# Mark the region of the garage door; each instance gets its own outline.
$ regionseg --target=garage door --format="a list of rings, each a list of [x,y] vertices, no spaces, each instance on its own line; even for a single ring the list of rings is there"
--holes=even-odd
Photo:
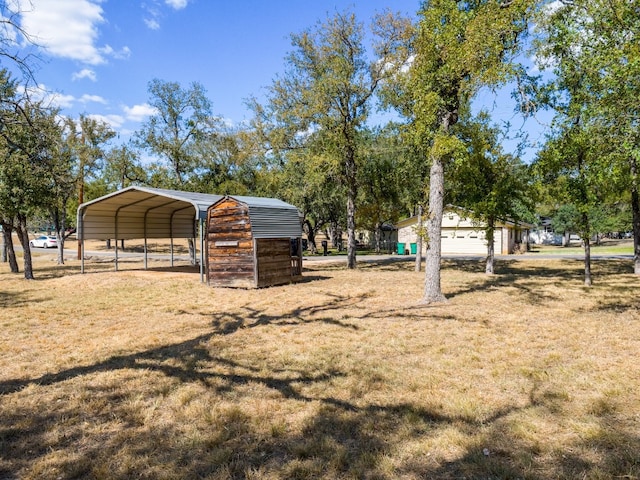
[[[486,255],[487,251],[487,245],[484,231],[473,230],[469,229],[460,228],[458,229],[443,229],[441,236],[442,241],[441,246],[441,250],[443,254],[477,254]],[[501,243],[502,235],[501,229],[497,228],[494,232],[494,250],[496,254],[501,254]]]

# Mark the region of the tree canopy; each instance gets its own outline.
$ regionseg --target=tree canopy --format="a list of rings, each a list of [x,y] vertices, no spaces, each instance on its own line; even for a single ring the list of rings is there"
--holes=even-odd
[[[364,43],[365,35],[363,26],[351,12],[336,14],[314,28],[292,35],[293,49],[286,59],[287,69],[285,75],[276,79],[270,88],[266,105],[255,103],[256,125],[265,135],[272,147],[277,150],[288,150],[305,147],[311,138],[315,144],[321,137],[323,148],[324,169],[334,175],[344,187],[346,194],[346,208],[348,268],[356,268],[356,214],[358,195],[358,168],[363,159],[360,138],[370,112],[376,91],[382,82],[393,77],[398,64],[389,60],[394,59],[399,50],[406,48],[405,38],[411,23],[388,13],[377,16],[374,21],[372,31],[374,59],[369,61]]]
[[[428,158],[430,164],[427,224],[428,245],[426,259],[426,275],[423,302],[428,303],[445,301],[440,282],[441,232],[445,192],[445,170],[447,163],[464,151],[465,147],[454,129],[462,111],[482,87],[502,85],[523,69],[516,59],[521,50],[521,37],[526,34],[529,23],[529,17],[536,2],[529,0],[513,0],[505,1],[483,0],[469,1],[431,0],[424,3],[420,14],[414,60],[411,66],[408,86],[411,109],[411,118],[414,140]]]

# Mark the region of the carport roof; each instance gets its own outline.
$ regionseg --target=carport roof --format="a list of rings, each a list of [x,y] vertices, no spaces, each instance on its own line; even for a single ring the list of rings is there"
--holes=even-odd
[[[79,205],[78,210],[78,239],[96,239],[167,238],[195,238],[195,221],[205,220],[208,207],[223,197],[215,195],[136,186],[132,186]]]
[[[115,209],[130,206],[144,201],[147,206],[157,208],[166,202],[165,198],[173,199],[178,202],[187,203],[192,205],[197,213],[196,218],[202,219],[206,218],[207,208],[223,197],[219,195],[209,194],[136,186],[131,186],[80,205],[79,211],[83,211],[95,204],[100,203],[104,208]],[[175,205],[167,209],[176,210]]]

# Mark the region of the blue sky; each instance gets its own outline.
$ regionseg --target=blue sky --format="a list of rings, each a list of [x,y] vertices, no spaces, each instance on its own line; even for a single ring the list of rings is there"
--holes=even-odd
[[[291,49],[290,35],[312,26],[336,12],[354,11],[358,19],[368,25],[373,15],[388,8],[414,17],[420,5],[419,0],[370,0],[355,2],[347,0],[234,0],[21,0],[21,24],[42,47],[36,77],[37,82],[45,89],[56,93],[53,101],[62,108],[64,114],[72,116],[85,113],[106,121],[125,138],[136,129],[149,113],[147,83],[154,78],[178,82],[186,88],[193,80],[203,84],[217,114],[234,123],[250,119],[243,102],[252,95],[258,96],[284,68],[284,58]]]
[[[36,71],[36,80],[45,91],[54,92],[53,102],[62,108],[62,113],[74,117],[84,113],[107,122],[118,132],[120,140],[126,140],[152,112],[148,104],[147,83],[154,78],[178,82],[186,88],[193,80],[203,84],[212,103],[214,113],[237,125],[251,117],[243,102],[251,96],[260,97],[264,90],[285,67],[284,58],[291,49],[290,36],[314,25],[337,12],[352,11],[367,27],[374,14],[389,9],[415,18],[420,5],[420,0],[70,0],[7,0],[19,5],[21,25],[41,47],[39,52],[42,59]],[[511,120],[516,127],[521,127],[522,121],[515,116],[507,91],[497,94],[482,92],[477,103],[485,104],[499,119]],[[537,131],[541,130],[530,122],[527,128]],[[506,150],[514,148],[510,143]]]

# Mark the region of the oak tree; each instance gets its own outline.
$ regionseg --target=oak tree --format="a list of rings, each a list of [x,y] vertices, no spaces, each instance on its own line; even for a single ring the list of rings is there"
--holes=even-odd
[[[500,85],[512,79],[522,69],[515,59],[521,48],[521,37],[527,32],[528,18],[536,2],[532,0],[475,0],[469,1],[429,0],[424,2],[420,17],[415,49],[415,58],[410,70],[410,82],[413,129],[415,142],[424,146],[430,165],[427,223],[428,246],[426,256],[426,273],[423,302],[427,303],[447,301],[441,289],[440,272],[441,250],[441,229],[445,192],[445,169],[448,162],[464,149],[453,128],[458,121],[460,111],[483,87]]]
[[[398,50],[406,48],[406,36],[410,26],[409,22],[389,13],[379,15],[373,20],[372,32],[373,44],[371,48],[374,58],[369,57],[365,43],[365,33],[363,25],[357,21],[355,15],[348,13],[336,13],[324,22],[291,37],[293,50],[286,59],[287,69],[284,75],[276,79],[268,90],[266,105],[253,104],[256,115],[256,125],[274,149],[289,149],[304,148],[311,132],[322,132],[325,169],[339,180],[346,192],[347,256],[347,268],[356,268],[356,214],[358,194],[358,168],[362,159],[361,132],[365,128],[377,88],[386,80],[392,78],[399,65],[393,60]]]

